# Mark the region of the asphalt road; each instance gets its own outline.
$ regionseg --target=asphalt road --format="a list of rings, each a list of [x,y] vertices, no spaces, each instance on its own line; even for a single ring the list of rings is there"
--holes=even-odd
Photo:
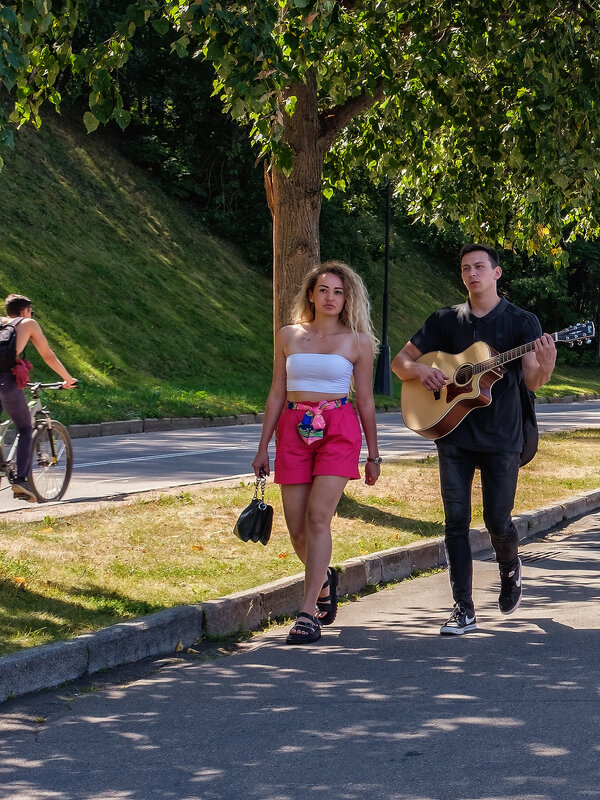
[[[225,479],[248,477],[260,434],[260,425],[240,425],[220,428],[206,428],[79,439],[73,440],[75,465],[72,481],[62,503],[67,503]],[[434,445],[406,428],[399,413],[378,414],[378,429],[381,455],[386,459],[422,457],[435,452]],[[600,427],[600,399],[584,402],[537,405],[538,420],[540,431],[553,431],[571,428]],[[32,506],[14,499],[11,492],[3,486],[0,495],[0,513]]]

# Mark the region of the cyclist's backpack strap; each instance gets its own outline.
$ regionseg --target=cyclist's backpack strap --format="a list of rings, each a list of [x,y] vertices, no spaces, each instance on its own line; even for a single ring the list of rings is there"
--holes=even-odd
[[[19,317],[15,319],[13,326],[16,330],[17,325],[21,323],[22,322],[24,318],[23,317]],[[26,344],[21,353],[19,357],[23,359],[25,358],[25,356],[27,349],[27,344]]]

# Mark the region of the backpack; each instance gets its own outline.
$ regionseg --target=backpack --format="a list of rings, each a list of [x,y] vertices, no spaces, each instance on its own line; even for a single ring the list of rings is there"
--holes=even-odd
[[[8,372],[15,366],[17,357],[16,346],[17,336],[16,325],[10,322],[0,324],[0,373]]]
[[[535,393],[531,391],[527,388],[523,379],[519,381],[520,396],[522,412],[522,429],[524,442],[520,460],[520,466],[523,466],[531,461],[537,452],[539,439],[538,427],[535,409]]]

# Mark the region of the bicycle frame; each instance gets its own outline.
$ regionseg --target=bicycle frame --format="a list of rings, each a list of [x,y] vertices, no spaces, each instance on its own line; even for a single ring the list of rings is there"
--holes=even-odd
[[[44,416],[44,421],[50,431],[53,428],[50,412],[42,403],[39,393],[40,389],[58,389],[62,387],[62,383],[43,383],[37,382],[26,384],[32,395],[32,400],[28,401],[33,429],[37,425],[40,416]],[[11,418],[0,424],[0,476],[8,476],[10,471],[14,466],[19,434],[15,432],[15,436],[7,455],[5,438],[9,432],[16,430]],[[54,436],[50,437],[53,462],[56,463],[57,456]]]
[[[9,419],[0,424],[0,476],[8,476],[11,466],[15,461],[16,449],[18,442],[19,436],[17,433],[11,445],[7,456],[6,453],[6,445],[5,438],[10,430],[15,431],[15,427],[13,421]]]

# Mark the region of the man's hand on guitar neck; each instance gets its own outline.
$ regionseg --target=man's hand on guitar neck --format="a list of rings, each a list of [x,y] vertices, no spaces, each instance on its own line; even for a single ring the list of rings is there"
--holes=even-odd
[[[534,351],[524,355],[522,361],[523,371],[526,387],[532,391],[535,391],[550,380],[556,361],[556,346],[553,338],[549,333],[544,333],[540,338],[535,340],[534,345]]]

